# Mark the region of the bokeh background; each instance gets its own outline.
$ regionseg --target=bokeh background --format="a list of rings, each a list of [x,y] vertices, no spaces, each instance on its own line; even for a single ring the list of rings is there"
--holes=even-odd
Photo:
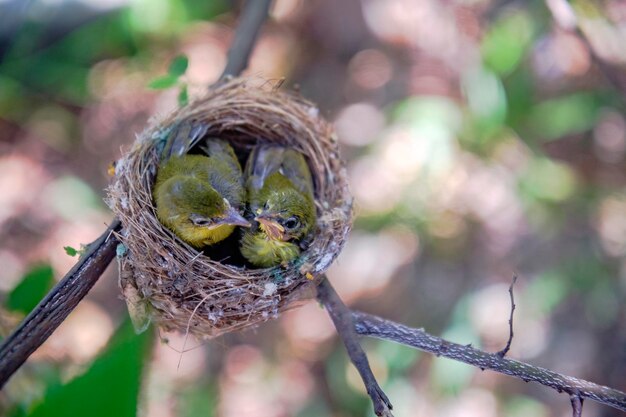
[[[510,356],[626,391],[626,74],[626,3],[620,0],[587,1],[413,0],[277,0],[252,58],[247,75],[284,81],[318,104],[338,130],[356,201],[357,220],[348,244],[328,275],[343,299],[353,307],[430,331],[454,341],[497,352],[508,339],[509,283],[517,273],[515,335]],[[108,166],[131,144],[150,116],[175,109],[179,87],[154,92],[146,86],[165,73],[171,60],[180,53],[189,57],[189,68],[182,78],[191,96],[200,94],[222,71],[241,3],[215,0],[0,0],[0,334],[5,337],[53,284],[76,263],[63,246],[78,248],[98,237],[112,217],[103,201]],[[181,334],[132,334],[117,286],[117,270],[113,264],[88,296],[0,393],[1,416],[134,416],[159,417],[224,416],[373,416],[370,404],[325,312],[314,301],[254,330],[203,342],[188,340],[184,354]],[[571,416],[568,396],[537,386],[428,355],[384,341],[363,340],[372,366],[395,407],[395,416]],[[619,412],[585,402],[585,415],[612,416]]]

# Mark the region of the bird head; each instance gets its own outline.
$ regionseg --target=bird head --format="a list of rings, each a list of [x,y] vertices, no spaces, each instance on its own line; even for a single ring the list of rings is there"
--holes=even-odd
[[[314,224],[315,213],[314,212],[314,205],[310,197],[294,189],[286,189],[271,192],[266,201],[264,207],[257,209],[255,220],[259,223],[261,230],[266,234],[269,239],[283,241],[297,240],[301,239],[309,233]]]
[[[252,225],[235,208],[212,187],[206,182],[198,180],[192,177],[174,177],[163,184],[155,193],[160,219],[182,238],[190,243],[202,239],[211,240],[211,233],[225,226],[233,227],[237,226],[248,227]]]
[[[199,210],[190,212],[188,219],[193,226],[204,228],[211,230],[223,225],[249,227],[251,226],[250,222],[246,219],[224,199],[224,203],[219,211],[219,214],[209,215],[199,213]]]

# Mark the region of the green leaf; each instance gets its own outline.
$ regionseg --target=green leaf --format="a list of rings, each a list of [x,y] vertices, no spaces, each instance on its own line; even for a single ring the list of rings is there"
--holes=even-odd
[[[184,84],[183,86],[182,84],[180,91],[178,95],[178,103],[180,107],[184,106],[188,104],[188,89],[186,84]]]
[[[596,122],[600,109],[600,104],[597,97],[592,94],[586,93],[577,93],[566,96],[552,99],[537,104],[530,112],[528,121],[534,135],[543,140],[551,140],[561,138],[565,136],[586,131],[592,129]]]
[[[9,310],[22,312],[28,314],[39,302],[47,293],[53,284],[53,271],[50,265],[45,264],[34,267],[24,276],[19,284],[12,290],[7,299],[6,306]]]
[[[72,256],[72,257],[76,256],[79,252],[78,250],[70,246],[65,246],[64,249],[67,255]]]
[[[148,84],[149,88],[157,90],[170,88],[177,84],[179,78],[175,76],[169,75],[162,76],[155,79]]]
[[[45,395],[44,400],[30,413],[28,417],[55,417],[78,416],[103,417],[135,417],[137,413],[137,405],[144,361],[147,357],[152,338],[150,331],[139,336],[135,335],[129,322],[125,322],[117,332],[104,352],[98,357],[84,374],[74,379],[65,385],[51,387]]]
[[[536,158],[528,164],[527,169],[520,178],[519,185],[524,195],[547,202],[554,202],[556,203],[564,201],[576,194],[577,180],[575,171],[566,164],[546,158]]]
[[[168,74],[172,76],[177,78],[184,74],[188,67],[188,58],[184,55],[179,55],[173,59],[170,65],[168,70]]]
[[[529,15],[518,10],[516,13],[508,15],[500,19],[489,28],[482,41],[481,50],[486,66],[499,74],[505,75],[510,73],[516,69],[522,61],[531,44],[534,29],[532,20]]]

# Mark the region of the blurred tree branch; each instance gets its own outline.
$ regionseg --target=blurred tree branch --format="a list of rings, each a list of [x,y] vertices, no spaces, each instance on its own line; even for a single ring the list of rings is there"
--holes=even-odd
[[[626,98],[626,80],[624,77],[624,71],[613,64],[606,61],[603,57],[599,55],[584,29],[580,24],[580,20],[572,6],[567,0],[545,0],[546,6],[550,11],[555,21],[560,28],[574,34],[583,42],[596,66],[605,79]]]
[[[580,20],[577,15],[570,2],[566,0],[544,0],[545,4],[557,25],[563,30],[573,34],[582,41],[588,51],[593,62],[600,73],[610,85],[617,89],[626,98],[626,78],[623,70],[614,64],[607,62],[604,58],[600,56],[591,42],[588,35],[580,24]],[[485,13],[485,17],[489,22],[497,16],[505,9],[509,7],[513,7],[518,3],[523,3],[518,0],[497,0],[489,7]]]
[[[223,79],[229,76],[235,76],[242,72],[248,65],[248,61],[259,33],[261,27],[268,15],[272,0],[249,0],[246,4],[241,16],[239,25],[235,33],[234,38],[228,53],[227,62],[220,79]]]

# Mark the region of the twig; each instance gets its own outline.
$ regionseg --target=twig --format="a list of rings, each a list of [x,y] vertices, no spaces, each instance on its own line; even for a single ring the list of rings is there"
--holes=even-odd
[[[509,292],[511,304],[510,316],[508,321],[509,325],[509,337],[505,346],[503,349],[496,353],[500,358],[504,358],[510,349],[512,341],[514,336],[513,325],[513,321],[514,313],[516,306],[514,300],[514,294],[513,292],[514,286],[517,280],[517,276],[516,273],[513,277],[512,283],[509,287]]]
[[[381,416],[392,416],[391,412],[392,406],[388,398],[378,384],[372,372],[367,358],[362,348],[359,343],[352,318],[351,311],[342,301],[328,280],[324,277],[318,288],[317,298],[326,308],[332,320],[353,364],[357,369],[365,385],[367,392],[373,403],[376,415]]]
[[[587,398],[626,412],[626,393],[609,387],[599,385],[511,359],[502,358],[496,354],[488,353],[474,348],[447,341],[438,337],[428,334],[424,330],[412,328],[362,312],[353,312],[352,316],[355,324],[355,329],[358,334],[392,341],[474,366],[483,370],[487,369],[521,379],[527,382],[534,381],[558,391],[578,396],[582,400]]]
[[[577,394],[571,394],[570,396],[571,406],[572,404],[573,417],[582,417],[583,399]]]
[[[5,341],[0,348],[0,389],[10,377],[24,362],[50,335],[65,319],[93,286],[114,257],[119,241],[112,235],[113,231],[119,230],[120,222],[116,220],[109,227],[96,241],[89,245],[87,251],[78,262],[25,319],[20,325]]]
[[[267,16],[272,0],[248,0],[240,18],[240,22],[235,34],[234,39],[228,52],[228,57],[226,66],[220,78],[222,80],[229,76],[234,76],[241,73],[248,65],[249,58],[261,27]]]
[[[13,374],[26,360],[52,333],[65,319],[92,287],[115,256],[115,251],[118,241],[111,233],[112,230],[120,230],[120,221],[115,219],[109,228],[94,242],[89,246],[88,250],[67,274],[48,294],[3,343],[0,347],[0,389]],[[229,51],[227,64],[222,77],[239,74],[246,66],[260,27],[266,17],[271,0],[250,0],[246,3],[241,22],[236,31],[234,41]]]

